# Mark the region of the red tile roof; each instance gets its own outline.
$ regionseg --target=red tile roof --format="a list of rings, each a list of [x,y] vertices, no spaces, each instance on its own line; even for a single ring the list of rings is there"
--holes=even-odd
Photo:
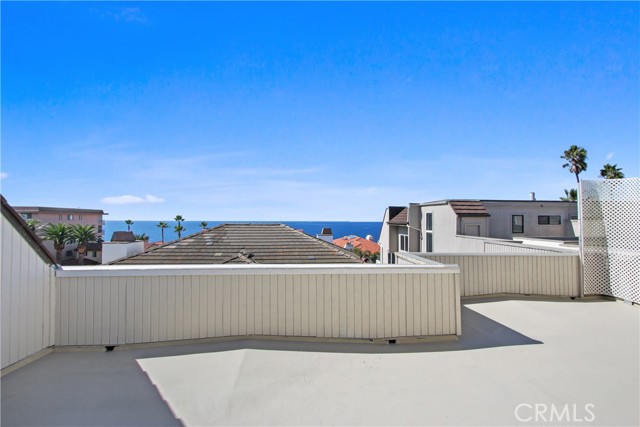
[[[372,254],[380,252],[380,248],[379,244],[373,241],[368,240],[364,238],[356,236],[346,236],[341,238],[333,240],[333,244],[338,246],[344,248],[346,244],[351,243],[354,248],[358,248],[364,252],[367,250]]]

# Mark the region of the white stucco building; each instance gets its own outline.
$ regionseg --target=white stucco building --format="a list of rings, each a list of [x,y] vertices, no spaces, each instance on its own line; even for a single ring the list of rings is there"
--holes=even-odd
[[[380,236],[381,256],[382,263],[393,263],[393,252],[484,252],[480,247],[480,238],[488,238],[519,242],[524,238],[535,238],[576,240],[573,223],[577,217],[577,203],[561,201],[517,200],[440,200],[422,203],[411,203],[407,206],[391,206],[386,209]]]

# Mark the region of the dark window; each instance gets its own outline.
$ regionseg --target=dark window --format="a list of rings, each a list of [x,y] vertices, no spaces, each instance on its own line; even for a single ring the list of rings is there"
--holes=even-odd
[[[74,219],[74,215],[72,214],[68,214],[67,216],[67,220],[72,220]]]
[[[426,216],[426,230],[427,230],[431,231],[433,228],[433,214],[431,213],[427,213]]]
[[[402,251],[408,251],[408,235],[404,234],[400,234],[399,237],[399,250]]]
[[[32,219],[32,214],[30,213],[22,213],[21,215],[23,219],[27,220],[28,219]]]
[[[61,214],[59,214],[59,220],[62,220],[63,219],[63,215]]]
[[[522,215],[512,215],[512,233],[524,233],[524,216]]]
[[[78,220],[82,220],[83,218],[83,217],[80,213],[78,216]]]
[[[72,251],[70,250],[68,251],[66,251],[66,256],[72,256]]]
[[[541,225],[561,225],[561,216],[559,215],[541,215],[543,216],[538,216],[538,224]]]
[[[433,252],[433,233],[427,233],[426,236],[426,252]]]

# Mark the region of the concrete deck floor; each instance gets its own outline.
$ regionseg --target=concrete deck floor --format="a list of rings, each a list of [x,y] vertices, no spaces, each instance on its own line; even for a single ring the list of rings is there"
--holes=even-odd
[[[611,425],[640,426],[640,310],[635,306],[609,300],[558,301],[521,299],[468,300],[463,307],[463,335],[458,341],[396,345],[249,340],[99,352],[54,352],[1,378],[1,426],[28,425],[128,426],[161,425]],[[550,418],[553,406],[557,418]]]

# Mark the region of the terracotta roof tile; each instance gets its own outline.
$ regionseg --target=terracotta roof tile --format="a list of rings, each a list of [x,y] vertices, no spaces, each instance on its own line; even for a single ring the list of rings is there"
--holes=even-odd
[[[333,240],[333,244],[338,246],[344,248],[346,244],[351,243],[354,248],[360,248],[363,252],[367,250],[372,254],[380,252],[380,248],[379,244],[373,241],[368,240],[364,238],[356,236],[346,236],[341,238]]]
[[[149,250],[143,253],[114,262],[113,264],[227,264],[231,263],[288,264],[361,263],[360,259],[351,252],[281,224],[223,224]]]

